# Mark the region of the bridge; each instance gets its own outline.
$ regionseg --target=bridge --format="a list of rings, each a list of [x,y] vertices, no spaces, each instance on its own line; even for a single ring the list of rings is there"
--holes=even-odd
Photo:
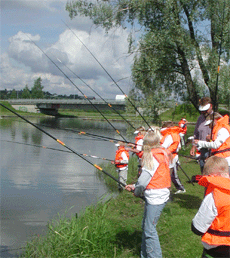
[[[100,110],[111,110],[111,107],[107,104],[109,104],[116,110],[125,110],[125,101],[123,100],[106,100],[106,102],[102,100],[93,99],[89,101],[86,99],[8,99],[10,100],[5,100],[7,101],[17,110],[21,110],[21,111],[38,113],[40,112],[45,114],[50,115],[56,116],[58,113],[58,109],[72,109],[91,110],[95,110],[94,106]]]

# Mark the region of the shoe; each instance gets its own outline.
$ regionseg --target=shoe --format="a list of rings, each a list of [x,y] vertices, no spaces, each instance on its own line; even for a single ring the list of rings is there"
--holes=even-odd
[[[174,193],[174,194],[185,193],[186,192],[185,188],[184,190],[179,190]]]

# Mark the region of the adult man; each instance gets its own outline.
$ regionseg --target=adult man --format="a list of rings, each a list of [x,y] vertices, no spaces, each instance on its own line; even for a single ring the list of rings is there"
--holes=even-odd
[[[205,147],[206,148],[211,149],[211,155],[213,155],[224,158],[227,160],[229,168],[229,175],[230,173],[230,132],[229,119],[228,115],[223,116],[216,112],[207,117],[205,125],[210,127],[212,130],[211,136],[210,137],[211,141],[203,141],[195,140],[194,142],[197,146],[199,148]]]
[[[214,113],[213,112],[211,101],[212,100],[208,97],[205,97],[201,99],[200,98],[199,103],[200,103],[199,110],[201,114],[200,115],[198,118],[195,128],[194,133],[194,140],[197,140],[206,141],[206,137],[211,134],[211,129],[207,126],[205,126],[206,121],[206,117],[210,114]],[[203,173],[203,169],[205,162],[206,159],[209,155],[209,150],[206,148],[201,148],[200,151],[199,161],[201,172],[202,173]],[[196,147],[197,146],[193,145],[190,151],[190,155],[193,156],[195,156],[196,152]]]

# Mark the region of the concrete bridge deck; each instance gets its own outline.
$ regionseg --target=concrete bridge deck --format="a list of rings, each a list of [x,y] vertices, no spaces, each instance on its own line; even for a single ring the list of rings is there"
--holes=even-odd
[[[17,110],[19,110],[27,112],[33,112],[37,113],[39,112],[51,115],[57,115],[58,113],[58,109],[72,109],[91,110],[95,109],[94,106],[100,110],[114,110],[107,104],[109,104],[116,110],[125,110],[125,101],[109,100],[110,99],[103,101],[104,100],[93,99],[89,101],[86,99],[8,99],[10,100],[5,100],[7,101]]]

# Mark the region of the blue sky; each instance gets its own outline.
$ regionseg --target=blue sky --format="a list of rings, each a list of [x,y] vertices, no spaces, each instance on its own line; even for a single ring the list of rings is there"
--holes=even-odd
[[[100,28],[96,28],[88,18],[82,17],[77,17],[71,21],[65,8],[67,0],[1,0],[1,82],[0,89],[17,90],[23,89],[27,84],[30,89],[35,81],[38,77],[42,77],[42,83],[44,87],[44,91],[60,94],[81,94],[32,42],[31,39],[63,70],[86,95],[91,96],[95,94],[69,71],[66,66],[72,70],[82,79],[87,83],[99,94],[105,98],[114,99],[116,94],[122,94],[120,90],[115,85],[76,37],[63,22],[64,21],[84,43],[103,65],[115,81],[119,81],[119,85],[126,94],[132,88],[131,73],[132,56],[127,55],[128,47],[127,37],[129,32],[118,28],[106,34],[104,30]],[[58,60],[62,61],[63,65]]]

